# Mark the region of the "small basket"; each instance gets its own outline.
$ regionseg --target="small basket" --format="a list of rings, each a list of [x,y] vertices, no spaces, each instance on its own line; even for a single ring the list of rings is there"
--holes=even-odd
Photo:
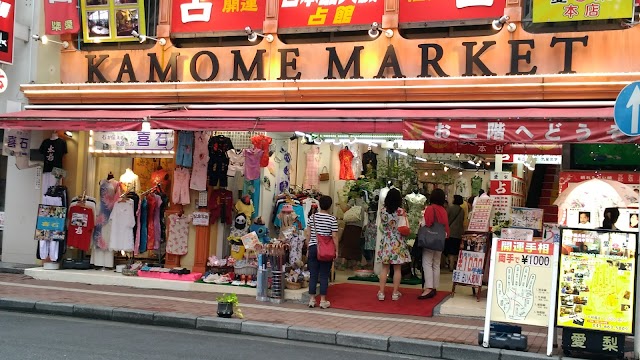
[[[293,290],[297,290],[302,288],[302,284],[297,282],[291,282],[287,280],[286,283],[286,289]]]
[[[237,275],[257,275],[257,270],[258,270],[257,266],[251,265],[236,266],[234,268],[234,273]]]

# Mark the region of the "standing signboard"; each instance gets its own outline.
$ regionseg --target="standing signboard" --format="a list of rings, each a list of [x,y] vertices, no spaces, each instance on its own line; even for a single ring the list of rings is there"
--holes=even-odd
[[[550,243],[499,239],[493,243],[491,257],[492,265],[490,271],[483,344],[484,348],[489,346],[490,324],[493,321],[525,325],[543,326],[548,327],[547,355],[551,355],[553,344],[553,316],[555,300],[555,290],[557,283],[548,281],[557,275],[557,268],[558,244]]]
[[[473,294],[479,302],[482,286],[486,278],[486,274],[485,270],[488,264],[486,255],[491,234],[487,232],[483,233],[466,233],[462,235],[461,249],[459,252],[458,257],[452,278],[452,296],[455,296],[456,285],[468,286],[472,287]]]

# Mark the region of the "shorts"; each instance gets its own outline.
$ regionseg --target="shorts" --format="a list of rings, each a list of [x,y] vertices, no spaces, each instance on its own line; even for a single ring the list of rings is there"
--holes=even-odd
[[[174,169],[174,181],[172,195],[172,201],[177,204],[186,205],[190,204],[189,181],[190,183],[190,173],[188,169],[180,168]]]
[[[38,242],[39,244],[39,253],[40,259],[44,260],[48,258],[55,263],[58,259],[59,255],[59,247],[60,243],[58,241],[46,240],[42,240]]]
[[[191,131],[178,131],[178,145],[176,157],[176,165],[186,167],[192,167],[193,161],[193,153],[194,133]]]

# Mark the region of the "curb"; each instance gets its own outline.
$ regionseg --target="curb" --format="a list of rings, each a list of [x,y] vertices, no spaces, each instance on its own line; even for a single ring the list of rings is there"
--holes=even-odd
[[[570,358],[556,356],[548,357],[540,354],[488,348],[459,344],[438,342],[409,338],[330,330],[253,321],[231,318],[232,319],[170,312],[155,312],[135,309],[81,304],[64,303],[15,298],[0,298],[0,310],[106,320],[120,322],[172,327],[224,333],[236,333],[248,335],[339,346],[362,349],[381,351],[398,354],[415,355],[448,360],[503,360],[568,359]]]
[[[35,265],[18,264],[12,263],[0,262],[0,273],[15,274],[24,274],[26,268],[29,268],[34,266]]]

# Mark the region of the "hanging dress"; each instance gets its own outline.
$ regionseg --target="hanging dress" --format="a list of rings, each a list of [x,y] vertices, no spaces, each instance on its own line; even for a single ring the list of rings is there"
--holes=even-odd
[[[340,164],[340,168],[339,179],[342,180],[355,180],[355,178],[352,167],[352,161],[354,157],[352,152],[347,148],[343,148],[339,153]]]
[[[305,176],[304,180],[303,185],[305,189],[313,189],[318,187],[319,183],[319,171],[320,151],[319,147],[314,146],[306,152],[306,159]]]

